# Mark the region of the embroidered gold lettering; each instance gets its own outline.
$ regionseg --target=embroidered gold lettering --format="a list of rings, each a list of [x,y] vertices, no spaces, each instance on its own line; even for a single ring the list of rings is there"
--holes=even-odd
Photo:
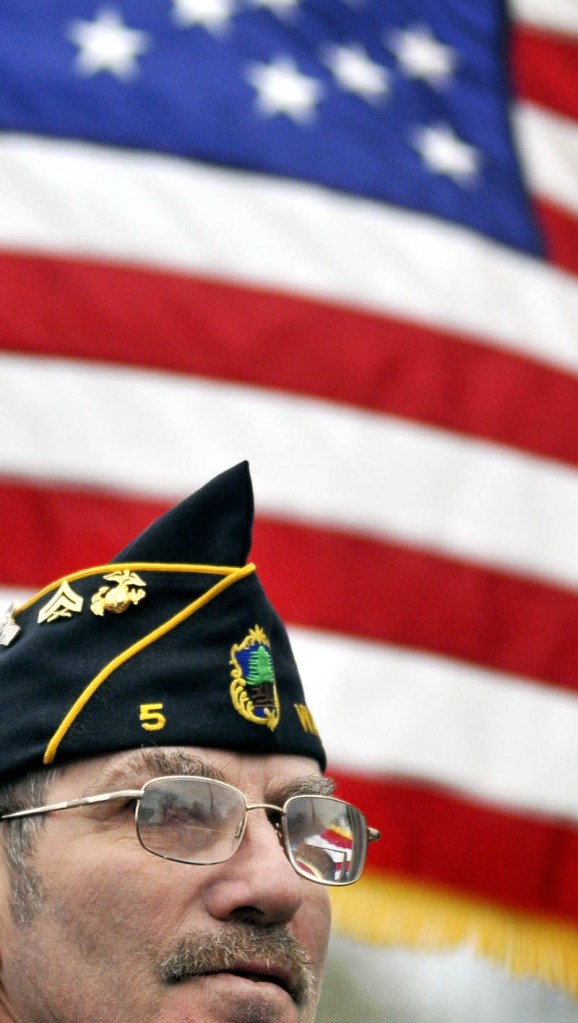
[[[311,713],[307,706],[303,704],[295,704],[295,709],[299,718],[300,723],[304,731],[310,734],[317,736],[320,735]]]

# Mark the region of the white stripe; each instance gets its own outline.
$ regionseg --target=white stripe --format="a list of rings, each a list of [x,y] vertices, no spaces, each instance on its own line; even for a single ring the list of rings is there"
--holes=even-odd
[[[519,141],[519,147],[526,175],[531,188],[535,193],[578,215],[578,130],[571,120],[550,114],[530,104],[521,104],[515,112],[515,120]]]
[[[578,586],[578,472],[563,465],[384,415],[373,414],[327,402],[172,375],[79,362],[4,355],[0,359],[0,473],[81,482],[173,498],[184,496],[219,470],[248,456],[252,463],[260,510],[408,541],[487,564],[503,566]]]
[[[72,142],[6,136],[0,139],[0,245],[18,250],[48,252],[132,262],[286,290],[435,325],[518,350],[577,372],[578,352],[573,336],[578,316],[578,288],[576,282],[535,260],[430,217],[327,191],[305,184],[243,174],[143,153],[122,153]]]
[[[316,1023],[351,1023],[358,1020],[368,1023],[470,1023],[507,1023],[576,1023],[578,1016],[577,1000],[555,986],[541,983],[529,977],[515,977],[479,956],[469,944],[444,951],[412,950],[404,948],[369,947],[335,934],[331,940],[326,978]],[[523,928],[512,921],[509,939],[505,946],[504,959],[510,955],[514,964],[519,946],[525,952]],[[422,943],[427,946],[430,928],[423,927]],[[555,956],[555,950],[547,946],[543,955]]]
[[[560,31],[572,34],[578,34],[578,5],[575,0],[509,0],[509,5],[514,17],[521,22],[527,22],[541,28]]]
[[[327,749],[330,765],[379,777],[391,774],[437,783],[500,805],[578,819],[578,697],[560,690],[441,657],[369,642],[300,629],[291,629],[292,643],[302,676],[307,699]]]
[[[13,602],[17,605],[24,602],[29,597],[33,595],[34,591],[29,588],[25,589],[21,587],[4,584],[0,581],[0,622],[2,619],[5,611]]]

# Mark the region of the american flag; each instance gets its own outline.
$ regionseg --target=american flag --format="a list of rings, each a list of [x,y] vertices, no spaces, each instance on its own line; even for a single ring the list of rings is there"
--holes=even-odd
[[[384,838],[371,852],[367,877],[334,899],[335,933],[319,1022],[478,1023],[578,1020],[578,134],[578,4],[572,0],[397,0],[0,0],[0,396],[1,594],[7,603],[80,566],[105,562],[159,512],[235,461],[250,459],[258,507],[253,556],[268,592],[289,625],[308,695],[342,794],[360,804]]]

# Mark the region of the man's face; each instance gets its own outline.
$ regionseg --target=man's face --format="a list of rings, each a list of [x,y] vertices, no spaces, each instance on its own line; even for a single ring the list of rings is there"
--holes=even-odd
[[[134,822],[134,803],[112,802],[48,814],[31,862],[43,889],[42,907],[27,924],[17,924],[10,915],[7,871],[2,867],[0,921],[0,1021],[31,1023],[312,1023],[330,927],[327,889],[299,877],[291,867],[263,810],[250,811],[244,841],[230,860],[214,866],[195,866],[164,860],[145,851],[138,842]],[[294,792],[309,791],[320,775],[316,763],[303,757],[250,755],[192,748],[131,752],[75,763],[62,771],[48,793],[47,804],[102,792],[139,788],[152,776],[199,772],[199,758],[245,794],[248,802],[278,804]],[[223,969],[225,949],[235,948],[233,968]],[[188,970],[200,968],[201,976],[186,976]]]

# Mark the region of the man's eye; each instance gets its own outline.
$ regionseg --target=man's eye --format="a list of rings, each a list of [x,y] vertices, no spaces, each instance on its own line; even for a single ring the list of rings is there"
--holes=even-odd
[[[134,816],[135,799],[122,798],[122,799],[112,800],[100,803],[96,803],[92,804],[86,808],[86,814],[97,820],[119,819],[125,816],[127,817]]]
[[[123,813],[125,812],[133,814],[135,807],[135,799],[123,799],[118,801],[116,809],[118,813]]]
[[[158,822],[167,826],[186,826],[196,821],[190,811],[180,807],[173,807],[169,808],[165,808],[162,814],[162,819]]]

